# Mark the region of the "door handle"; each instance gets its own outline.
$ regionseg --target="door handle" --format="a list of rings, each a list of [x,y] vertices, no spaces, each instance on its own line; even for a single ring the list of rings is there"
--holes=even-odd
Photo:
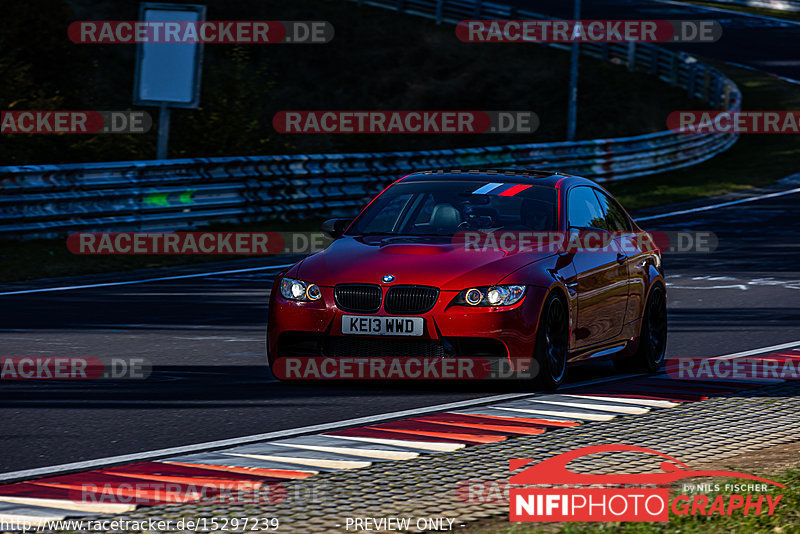
[[[624,264],[627,258],[627,256],[621,253],[618,253],[616,258],[618,263],[622,265],[623,264]]]

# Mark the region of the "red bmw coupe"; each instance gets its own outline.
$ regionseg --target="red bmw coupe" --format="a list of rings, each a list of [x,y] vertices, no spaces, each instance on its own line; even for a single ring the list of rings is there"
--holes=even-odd
[[[333,219],[323,224],[323,231],[335,240],[324,250],[308,257],[279,274],[270,297],[267,337],[268,360],[273,370],[286,358],[403,358],[449,359],[489,357],[534,370],[530,380],[538,387],[553,390],[565,381],[568,365],[592,359],[612,358],[619,367],[655,372],[664,362],[667,333],[666,292],[660,251],[611,195],[589,179],[547,171],[519,170],[423,171],[400,178],[377,196],[353,220]]]

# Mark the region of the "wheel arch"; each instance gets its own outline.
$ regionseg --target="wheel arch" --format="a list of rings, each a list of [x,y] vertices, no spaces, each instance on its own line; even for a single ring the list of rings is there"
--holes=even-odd
[[[537,324],[537,329],[540,322],[545,305],[550,297],[553,295],[560,297],[567,307],[567,313],[569,320],[569,344],[568,349],[571,351],[573,343],[573,327],[575,320],[574,314],[577,310],[574,304],[575,299],[571,298],[565,286],[555,281],[547,290],[541,302]]]

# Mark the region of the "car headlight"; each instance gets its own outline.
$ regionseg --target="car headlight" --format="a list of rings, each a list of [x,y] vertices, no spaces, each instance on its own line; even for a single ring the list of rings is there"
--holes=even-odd
[[[452,303],[456,305],[475,306],[507,306],[515,304],[522,300],[525,294],[526,286],[522,285],[497,285],[471,288],[461,291],[456,297]]]
[[[321,298],[321,291],[318,285],[309,282],[288,278],[281,279],[280,289],[281,295],[286,299],[298,301],[315,301]]]

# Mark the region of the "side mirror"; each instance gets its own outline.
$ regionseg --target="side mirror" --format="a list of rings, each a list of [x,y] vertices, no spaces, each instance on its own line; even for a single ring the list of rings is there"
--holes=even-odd
[[[342,236],[345,230],[351,221],[348,219],[330,219],[322,223],[321,232],[331,238],[336,239]]]

